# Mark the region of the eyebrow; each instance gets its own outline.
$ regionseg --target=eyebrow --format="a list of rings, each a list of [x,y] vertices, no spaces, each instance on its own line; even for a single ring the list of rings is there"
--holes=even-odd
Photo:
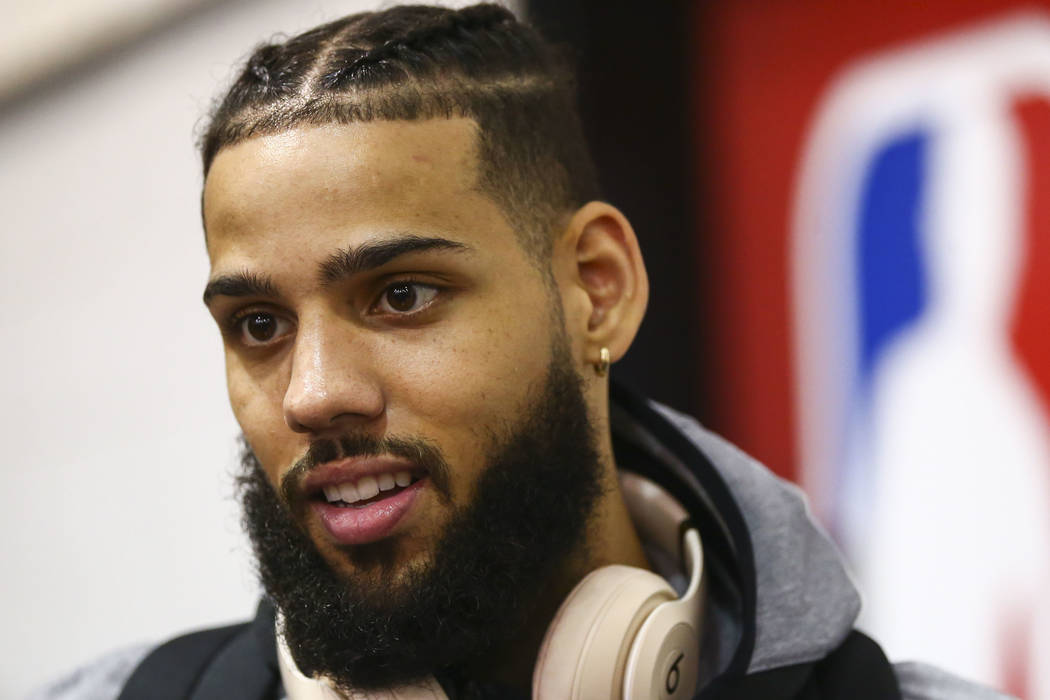
[[[320,279],[323,285],[329,285],[364,271],[371,270],[386,264],[398,257],[406,254],[438,250],[461,252],[473,252],[473,248],[462,243],[439,237],[429,237],[414,235],[402,235],[397,238],[364,244],[339,251],[329,256],[320,266]]]
[[[321,284],[329,285],[358,273],[382,266],[402,255],[434,250],[445,250],[471,253],[474,249],[465,244],[440,237],[427,237],[415,235],[405,235],[396,238],[349,247],[332,254],[319,265]],[[279,296],[279,291],[269,276],[245,270],[216,277],[207,282],[203,295],[203,301],[206,306],[215,296],[244,297],[251,296],[275,298]]]
[[[203,302],[207,306],[213,298],[217,296],[243,297],[250,296],[268,297],[273,298],[279,296],[277,288],[271,279],[267,276],[248,271],[240,271],[240,272],[222,275],[212,279],[208,282],[203,293]]]

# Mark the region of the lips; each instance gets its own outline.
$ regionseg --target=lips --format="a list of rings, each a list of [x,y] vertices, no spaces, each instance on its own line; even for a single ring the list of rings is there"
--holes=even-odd
[[[429,481],[425,472],[403,461],[383,458],[341,460],[316,468],[304,482],[303,488],[309,499],[310,506],[332,538],[340,545],[360,545],[372,543],[390,536],[410,511],[419,494]]]

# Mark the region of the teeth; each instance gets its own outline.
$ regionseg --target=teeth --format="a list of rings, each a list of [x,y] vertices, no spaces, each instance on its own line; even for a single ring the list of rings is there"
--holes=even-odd
[[[397,487],[407,487],[413,482],[410,472],[402,471],[391,474],[386,473],[375,476],[364,476],[355,483],[350,482],[322,487],[327,501],[331,503],[342,501],[349,504],[374,497],[382,491],[390,491]]]
[[[375,496],[379,493],[379,486],[375,477],[369,476],[364,476],[356,483],[358,496],[362,500],[371,498]]]
[[[347,503],[353,503],[360,499],[361,497],[357,488],[351,483],[345,483],[338,486],[339,493],[342,500]]]

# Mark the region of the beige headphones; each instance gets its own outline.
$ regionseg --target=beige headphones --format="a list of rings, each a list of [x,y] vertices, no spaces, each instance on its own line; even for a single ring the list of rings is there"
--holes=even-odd
[[[694,697],[698,680],[700,637],[704,612],[704,585],[702,545],[698,531],[690,526],[687,512],[671,495],[651,481],[629,472],[621,472],[620,478],[625,504],[642,539],[677,559],[679,552],[690,583],[680,599],[665,579],[646,570],[620,565],[601,567],[583,578],[562,604],[549,627],[539,651],[533,675],[532,697],[536,700],[680,700]],[[325,680],[305,677],[296,667],[278,626],[278,658],[282,680],[290,700],[338,700],[342,698]],[[433,677],[422,684],[378,692],[352,694],[348,700],[443,700],[447,697]]]

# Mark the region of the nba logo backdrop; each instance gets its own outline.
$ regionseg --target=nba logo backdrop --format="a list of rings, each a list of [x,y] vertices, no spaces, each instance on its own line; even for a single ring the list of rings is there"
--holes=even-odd
[[[728,107],[712,128],[722,145],[723,196],[709,197],[722,244],[715,249],[727,272],[711,282],[726,347],[714,362],[727,383],[725,431],[807,489],[816,513],[848,554],[866,598],[860,626],[878,639],[893,660],[924,660],[1031,699],[1050,700],[1050,8],[984,2],[885,3],[872,7],[832,9],[823,2],[740,4],[704,19],[727,33],[718,50],[734,69],[714,86]]]

